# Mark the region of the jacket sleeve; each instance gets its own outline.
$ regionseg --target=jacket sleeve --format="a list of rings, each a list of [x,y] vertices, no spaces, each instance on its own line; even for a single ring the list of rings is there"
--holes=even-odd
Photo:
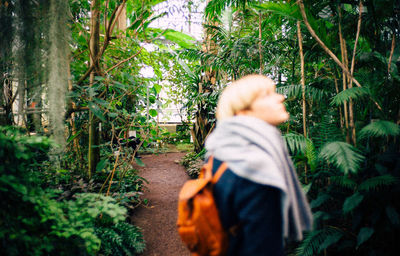
[[[238,245],[236,249],[237,255],[249,255],[256,256],[261,255],[276,256],[284,255],[283,242],[283,231],[281,207],[281,192],[276,188],[255,183],[246,179],[240,178],[235,186],[236,192],[234,198],[234,209],[240,224],[238,240]]]

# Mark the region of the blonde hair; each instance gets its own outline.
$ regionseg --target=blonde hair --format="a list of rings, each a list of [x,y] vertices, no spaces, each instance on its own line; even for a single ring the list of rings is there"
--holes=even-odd
[[[266,95],[269,90],[273,90],[275,82],[266,76],[253,74],[245,76],[240,79],[235,81],[230,85],[225,88],[220,96],[217,106],[216,117],[219,121],[223,119],[231,117],[237,114],[239,111],[248,109],[251,105],[254,100],[258,97]]]

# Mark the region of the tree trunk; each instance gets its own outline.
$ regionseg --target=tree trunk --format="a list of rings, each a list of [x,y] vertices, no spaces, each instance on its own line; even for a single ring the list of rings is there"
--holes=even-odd
[[[392,38],[391,49],[389,58],[388,63],[388,74],[390,74],[391,68],[392,57],[393,57],[395,46],[395,32],[393,32]]]
[[[307,137],[306,115],[306,108],[305,87],[305,82],[304,65],[304,61],[303,46],[302,41],[301,26],[300,21],[297,21],[297,32],[299,47],[300,62],[301,70],[301,76],[302,96],[302,104],[303,124],[303,131],[304,137]],[[306,185],[308,183],[307,178],[307,163],[305,163],[304,168],[304,173],[305,181]]]
[[[191,134],[194,142],[194,146],[195,152],[199,152],[203,149],[205,141],[207,137],[213,129],[213,124],[209,122],[210,119],[208,110],[204,108],[205,102],[200,102],[198,107],[198,111],[195,116],[195,122],[193,126]],[[200,94],[207,92],[212,92],[216,83],[216,71],[211,68],[207,68],[204,73],[205,73],[200,82],[198,92]],[[209,53],[217,54],[217,47],[215,43],[212,39],[212,32],[210,28],[206,28],[204,31],[205,35],[204,40],[202,47],[204,52]],[[213,26],[218,26],[217,22],[208,19],[207,23]]]
[[[11,75],[12,71],[12,51],[9,49],[12,49],[12,40],[11,40],[14,30],[14,28],[12,24],[13,20],[13,11],[14,7],[12,3],[9,3],[9,5],[5,6],[6,5],[0,6],[0,20],[2,28],[0,30],[0,113],[0,121],[0,125],[13,125],[14,123],[12,108],[13,99]]]
[[[73,112],[70,117],[71,135],[73,138],[74,136],[73,142],[73,146],[72,151],[75,151],[77,157],[80,157],[81,163],[83,160],[83,156],[81,153],[81,151],[79,141],[79,137],[77,136],[77,132],[75,122],[75,112]],[[71,78],[70,63],[67,64],[68,74],[68,91],[71,92],[73,91],[73,86]],[[74,110],[76,108],[76,104],[71,100],[66,104],[71,106]]]
[[[361,27],[362,16],[363,8],[362,0],[360,0],[359,11],[359,16],[357,26],[357,30],[356,37],[353,49],[353,53],[352,57],[350,71],[352,77],[354,74],[355,58],[358,41]],[[351,135],[352,141],[354,146],[356,146],[356,133],[354,115],[354,108],[352,99],[350,99],[349,104],[349,111],[350,125]],[[349,88],[353,87],[352,83],[354,82],[350,79],[348,80]]]
[[[301,76],[302,96],[302,103],[303,123],[303,133],[306,138],[307,136],[306,117],[306,108],[305,89],[305,83],[304,64],[304,57],[303,50],[302,37],[301,30],[300,21],[297,21],[297,31],[299,47],[300,60],[301,72]]]
[[[346,51],[346,43],[342,35],[341,22],[341,17],[342,19],[341,12],[341,8],[339,5],[339,25],[338,23],[339,29],[339,35],[340,45],[342,60],[343,65],[348,69]],[[345,125],[345,129],[346,143],[350,143],[349,129],[349,125],[348,110],[347,102],[345,101],[343,104],[344,115]],[[342,68],[343,87],[343,91],[347,89],[347,75],[344,68],[343,70]]]
[[[99,74],[99,45],[100,31],[99,27],[100,23],[100,0],[93,0],[91,6],[91,25],[90,32],[91,30],[90,45],[89,44],[90,52],[90,66],[94,65],[94,67],[90,74],[90,86],[93,86],[95,76]],[[99,148],[97,147],[99,143],[99,133],[98,128],[99,124],[98,120],[91,110],[89,113],[89,132],[88,167],[88,171],[87,175],[89,180],[93,174],[96,170],[97,163],[99,162],[100,156]]]

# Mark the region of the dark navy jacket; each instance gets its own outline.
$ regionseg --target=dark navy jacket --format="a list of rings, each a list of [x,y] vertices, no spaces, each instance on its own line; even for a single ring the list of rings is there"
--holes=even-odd
[[[214,187],[213,192],[219,212],[222,224],[226,230],[236,226],[234,235],[230,233],[229,238],[229,246],[227,255],[254,256],[268,255],[269,256],[279,256],[284,255],[283,242],[283,230],[281,208],[281,192],[276,188],[256,183],[236,175],[228,168]],[[222,162],[214,158],[213,167],[214,174]]]

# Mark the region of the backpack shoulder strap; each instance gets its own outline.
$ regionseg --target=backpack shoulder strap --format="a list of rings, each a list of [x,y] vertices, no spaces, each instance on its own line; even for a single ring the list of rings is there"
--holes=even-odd
[[[212,185],[213,184],[217,183],[219,179],[225,171],[226,170],[228,166],[226,162],[223,162],[218,169],[212,178],[211,183],[212,181]]]

